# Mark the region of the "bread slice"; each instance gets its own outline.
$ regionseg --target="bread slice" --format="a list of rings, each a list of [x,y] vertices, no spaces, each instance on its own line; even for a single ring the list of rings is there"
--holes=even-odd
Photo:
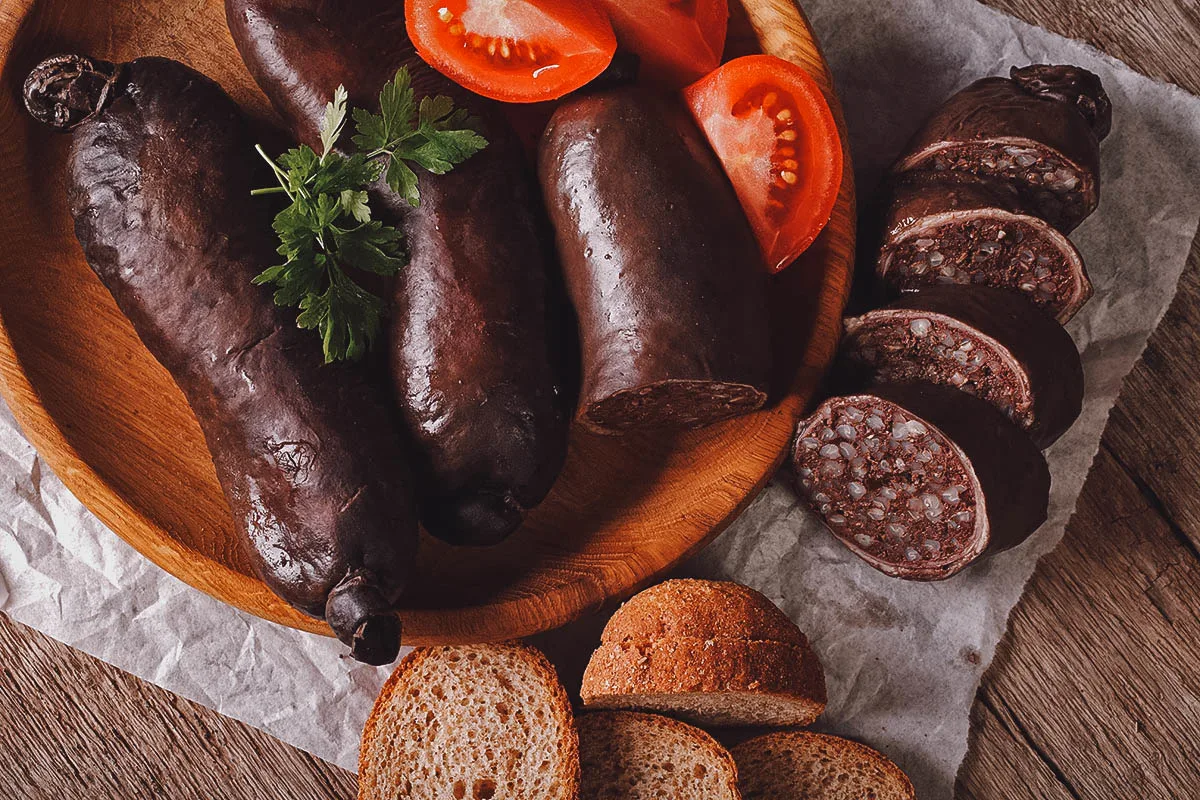
[[[811,724],[823,711],[827,697],[822,666],[801,630],[762,594],[739,584],[696,580],[672,580],[640,593],[619,609],[607,625],[583,676],[581,695],[585,707],[637,709],[664,712],[699,724],[719,726],[801,726]]]
[[[538,650],[518,644],[424,648],[413,651],[399,664],[379,695],[364,729],[359,761],[359,800],[576,800],[579,780],[578,741],[569,700],[552,666]]]
[[[879,752],[853,741],[833,736],[800,731],[781,731],[753,738],[734,747],[732,753],[739,771],[739,787],[744,800],[916,800],[913,784],[898,767]]]
[[[738,583],[691,579],[675,579],[663,582],[640,592],[620,607],[607,624],[601,638],[602,643],[651,641],[664,637],[681,637],[705,640],[717,638],[738,638],[762,641],[774,641],[807,647],[807,639],[792,621],[762,593]]]
[[[646,644],[603,644],[593,655],[585,673],[581,695],[588,708],[629,708],[664,712],[698,724],[718,726],[762,725],[786,726],[811,724],[823,711],[827,696],[822,668],[811,650],[784,643],[728,639],[665,638]]]
[[[579,800],[659,800],[666,798],[717,800],[738,800],[737,771],[731,754],[706,733],[683,723],[661,716],[631,712],[596,712],[583,715],[578,719],[581,765],[581,782]]]

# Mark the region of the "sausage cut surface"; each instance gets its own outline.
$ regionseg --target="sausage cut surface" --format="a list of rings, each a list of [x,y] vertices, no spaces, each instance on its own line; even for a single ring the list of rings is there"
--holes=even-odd
[[[984,401],[945,386],[891,385],[875,387],[872,392],[829,399],[799,426],[792,456],[800,494],[839,540],[871,566],[891,576],[922,581],[939,580],[955,575],[987,551],[995,552],[1018,544],[1045,521],[1051,480],[1044,459],[1027,436],[1006,417]]]
[[[876,273],[892,293],[943,285],[978,285],[1007,289],[1038,305],[1061,322],[1066,322],[1090,299],[1093,290],[1081,256],[1069,239],[1042,219],[1025,211],[1016,191],[1003,182],[954,173],[920,172],[904,174],[895,182]]]
[[[1028,432],[1040,447],[1048,447],[1068,429],[1080,413],[1084,391],[1084,376],[1081,360],[1070,335],[1050,317],[1020,297],[1004,291],[975,286],[942,286],[911,293],[885,308],[846,319],[840,371],[858,388],[880,383],[932,383],[951,386],[986,400]]]

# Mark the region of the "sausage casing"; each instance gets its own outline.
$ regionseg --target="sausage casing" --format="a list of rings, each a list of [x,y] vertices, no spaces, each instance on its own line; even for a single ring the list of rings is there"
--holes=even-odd
[[[639,89],[622,89],[569,101],[556,112],[541,142],[539,168],[544,196],[556,234],[567,287],[580,324],[583,378],[578,418],[587,426],[605,432],[644,427],[695,427],[756,409],[765,403],[770,360],[765,292],[766,274],[754,236],[722,169],[685,109],[675,98]]]
[[[59,127],[75,126],[69,159],[68,202],[86,258],[154,357],[171,372],[199,421],[240,536],[259,574],[276,593],[305,613],[325,618],[358,659],[383,664],[396,658],[400,624],[393,611],[410,572],[416,537],[415,513],[399,433],[388,412],[385,394],[371,387],[353,366],[323,366],[318,341],[295,326],[293,314],[273,305],[269,290],[250,285],[252,277],[278,261],[267,206],[250,196],[255,169],[254,142],[235,103],[213,81],[175,61],[147,57],[119,66],[69,55],[42,62],[26,84],[27,103],[34,115]]]
[[[422,497],[422,521],[430,533],[456,544],[488,544],[505,538],[549,491],[565,459],[568,422],[551,339],[559,334],[548,318],[550,244],[521,146],[494,106],[448,82],[418,58],[405,30],[402,2],[367,0],[349,9],[335,0],[226,0],[227,16],[234,39],[252,74],[299,139],[315,145],[325,106],[338,84],[346,86],[353,106],[376,109],[380,90],[401,65],[408,68],[418,97],[445,93],[483,119],[490,146],[444,176],[420,172],[421,205],[415,209],[381,183],[372,194],[376,209],[387,209],[407,233],[411,261],[396,281],[393,297],[390,354],[392,376],[407,435],[413,443]]]

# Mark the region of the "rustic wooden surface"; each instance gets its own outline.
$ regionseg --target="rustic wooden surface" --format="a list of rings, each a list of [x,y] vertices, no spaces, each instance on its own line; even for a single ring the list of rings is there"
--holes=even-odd
[[[1123,392],[1066,540],[1040,566],[978,695],[973,714],[971,751],[959,779],[962,800],[1049,800],[1133,798],[1182,800],[1199,796],[1200,772],[1200,505],[1195,486],[1200,473],[1200,375],[1193,369],[1200,336],[1200,245],[1194,247],[1179,296]],[[352,798],[354,777],[267,736],[82,655],[0,615],[0,796],[18,798]],[[1069,36],[1085,39],[1141,70],[1200,94],[1200,11],[1193,0],[991,0],[997,7]]]
[[[11,177],[0,186],[0,243],[0,389],[43,460],[98,517],[143,554],[181,580],[243,610],[282,624],[328,634],[328,627],[283,603],[255,576],[241,548],[196,421],[170,376],[152,358],[82,258],[65,206],[62,178],[67,138],[52,135],[25,115],[14,92],[0,94],[0,170]],[[704,546],[738,514],[772,475],[835,350],[853,262],[855,216],[853,174],[847,169],[831,222],[798,264],[773,285],[772,297],[785,311],[773,314],[777,399],[763,410],[683,435],[661,430],[613,438],[573,427],[565,466],[550,496],[528,515],[521,530],[493,548],[455,548],[422,534],[409,593],[399,602],[406,640],[411,645],[511,639],[558,627],[582,613],[635,592]],[[0,5],[0,84],[16,87],[38,59],[64,48],[120,61],[149,53],[182,59],[215,79],[256,118],[272,113],[234,48],[221,2],[178,3],[142,0],[98,4],[87,0],[5,0]],[[830,95],[835,115],[841,120],[827,67],[805,19],[792,0],[740,0],[728,44],[738,53],[761,48],[802,65]]]

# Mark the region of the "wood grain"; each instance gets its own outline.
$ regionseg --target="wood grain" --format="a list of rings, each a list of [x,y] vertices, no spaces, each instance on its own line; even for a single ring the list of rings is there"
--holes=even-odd
[[[958,797],[964,800],[1106,800],[1142,797],[1188,799],[1198,796],[1195,674],[1200,670],[1200,639],[1195,628],[1200,501],[1196,488],[1200,447],[1200,375],[1193,366],[1200,346],[1200,242],[1195,244],[1175,303],[1127,382],[1105,435],[1104,446],[1063,544],[1039,565],[973,708],[971,750],[960,777]],[[6,665],[0,683],[0,796],[18,798],[275,798],[353,798],[353,778],[250,728],[188,703],[0,617],[0,657]],[[1200,9],[1190,0],[992,0],[993,5],[1062,34],[1086,39],[1138,69],[1200,94]],[[13,0],[1,0],[1,19]],[[64,708],[78,709],[63,724]]]
[[[0,681],[0,730],[5,731],[0,750],[0,796],[14,800],[74,800],[78,798],[137,800],[182,800],[236,797],[245,800],[331,800],[355,797],[356,777],[253,729],[108,666],[0,615],[0,652],[4,653],[3,677]]]
[[[1104,798],[1115,786],[1138,787],[1139,798],[1188,798],[1200,783],[1200,670],[1195,669],[1200,631],[1200,564],[1190,546],[1173,534],[1171,525],[1106,444],[1096,463],[1066,545],[1043,562],[1027,595],[1012,617],[1009,637],[980,692],[975,710],[976,744],[960,778],[962,797],[989,798],[998,786],[1014,785],[1032,771],[1048,778],[1065,797]],[[1009,737],[1008,747],[979,747],[982,736],[1002,744]],[[1005,751],[1024,754],[1019,758],[1004,758]]]
[[[329,633],[325,624],[304,616],[273,596],[255,576],[241,551],[198,426],[169,375],[153,361],[81,257],[65,207],[62,177],[67,140],[39,128],[19,107],[19,86],[31,66],[47,54],[73,49],[117,61],[148,53],[179,58],[217,79],[254,117],[269,121],[272,113],[238,57],[228,33],[220,0],[185,3],[137,0],[96,4],[85,0],[8,0],[0,14],[0,112],[0,166],[10,178],[0,188],[0,242],[0,389],[40,454],[78,497],[118,534],[163,568],[197,588],[263,618],[311,631]],[[414,581],[401,609],[407,643],[502,640],[553,628],[649,582],[711,540],[759,491],[778,465],[797,421],[835,351],[853,261],[854,201],[852,171],[847,168],[837,209],[825,235],[773,286],[773,328],[778,394],[769,409],[683,436],[659,433],[609,437],[573,430],[566,467],[554,491],[512,538],[492,548],[455,548],[422,535]],[[757,50],[759,43],[807,67],[826,91],[840,121],[830,76],[803,16],[789,0],[750,0],[731,26],[731,48]]]
[[[971,749],[959,777],[958,796],[964,800],[1044,798],[1192,798],[1200,791],[1196,729],[1200,643],[1195,626],[1200,600],[1195,591],[1200,575],[1200,497],[1195,490],[1200,471],[1200,378],[1192,366],[1200,340],[1200,241],[1196,239],[1176,299],[1125,384],[1106,430],[1101,450],[1063,544],[1040,564],[981,687],[972,715]],[[988,0],[991,5],[1069,37],[1083,39],[1149,75],[1200,94],[1200,8],[1186,0]]]

